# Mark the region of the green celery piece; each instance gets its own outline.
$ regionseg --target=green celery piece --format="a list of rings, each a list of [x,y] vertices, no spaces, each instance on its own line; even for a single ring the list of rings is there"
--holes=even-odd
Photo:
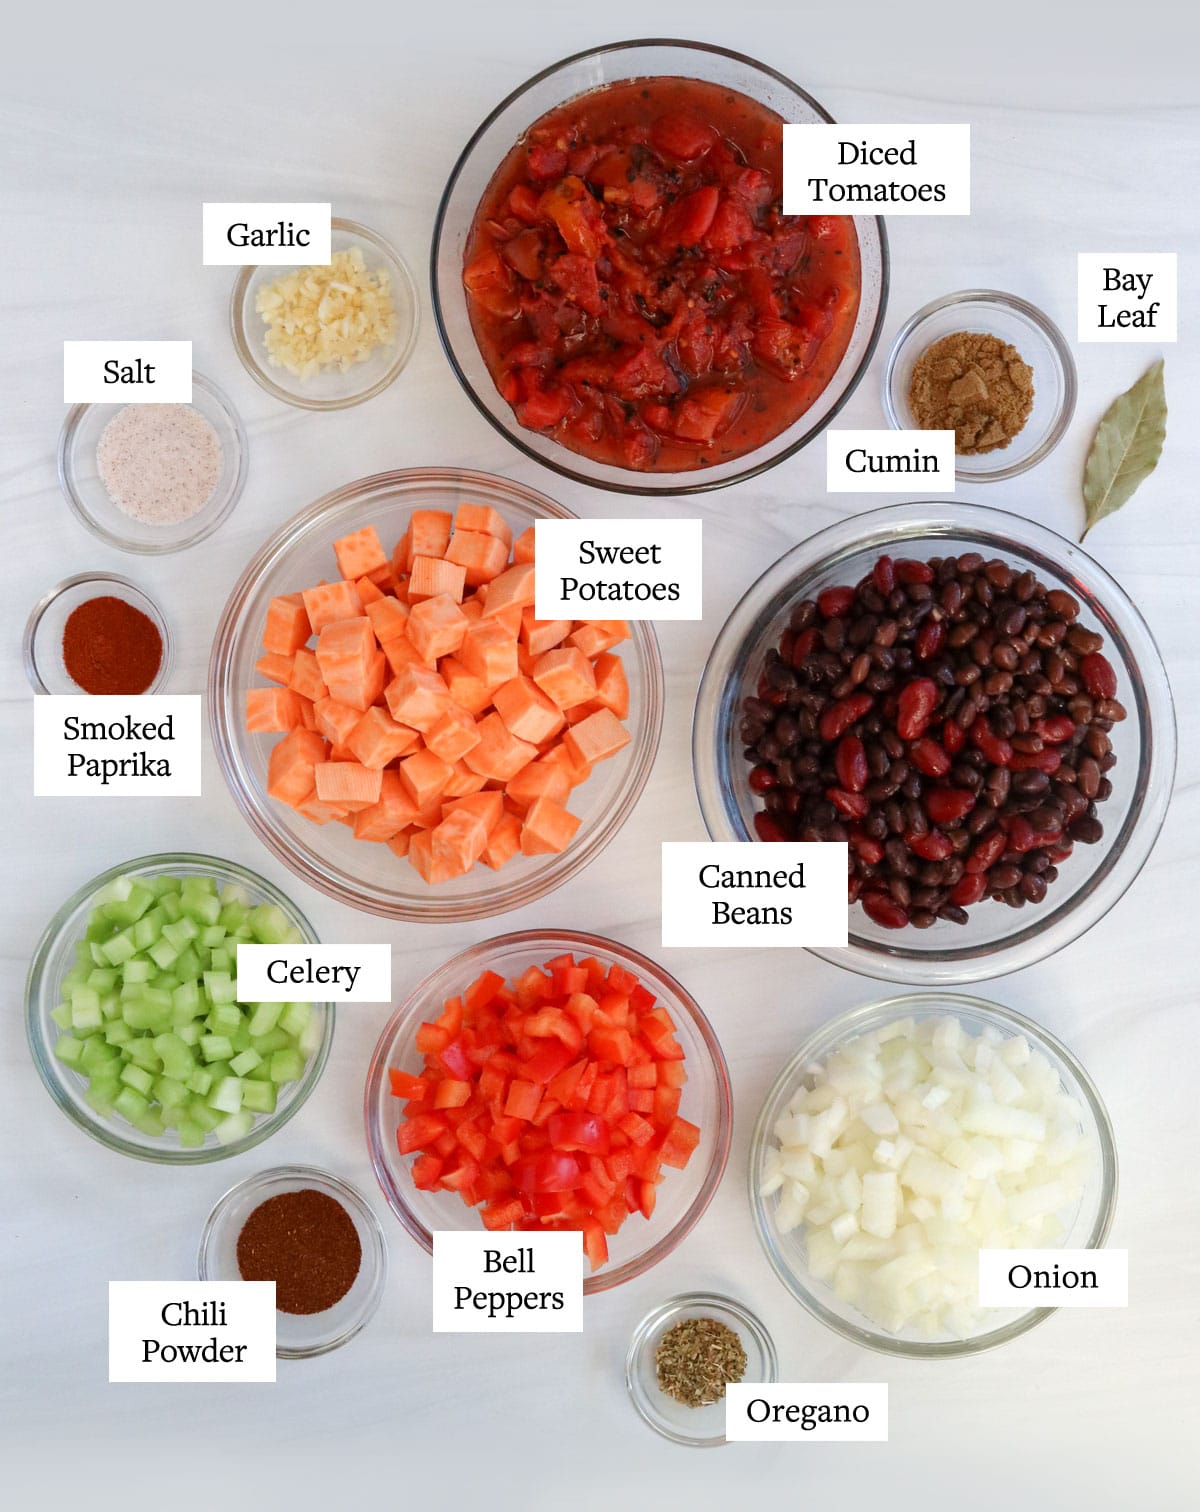
[[[95,989],[83,983],[76,983],[70,990],[69,995],[73,1014],[80,1011],[100,1011],[100,995]]]
[[[236,1029],[230,1037],[236,1054],[252,1049],[251,1038],[246,1020],[243,1018]]]
[[[253,1114],[243,1109],[230,1114],[217,1125],[214,1132],[219,1143],[226,1145],[234,1143],[248,1135],[253,1125]]]
[[[91,963],[95,965],[103,966],[111,964],[102,944],[98,942],[93,942],[88,944],[89,958]]]
[[[218,921],[225,929],[228,935],[234,933],[245,925],[249,915],[249,907],[239,902],[223,903]]]
[[[93,1037],[86,1040],[80,1059],[80,1069],[90,1076],[95,1076],[110,1067],[119,1068],[122,1058],[118,1048],[107,1043],[102,1038]],[[114,1078],[118,1073],[114,1068]]]
[[[153,1085],[153,1094],[164,1109],[177,1108],[186,1104],[190,1098],[190,1092],[184,1083],[164,1074],[156,1079]]]
[[[115,966],[121,966],[135,954],[137,950],[131,930],[126,929],[121,931],[102,944],[100,948],[106,963]]]
[[[87,978],[87,985],[103,996],[111,993],[117,986],[120,974],[115,968],[109,968],[93,967]]]
[[[223,926],[215,923],[202,929],[199,936],[199,942],[202,947],[209,950],[220,945],[226,937],[226,932]]]
[[[160,895],[158,905],[162,910],[168,922],[173,923],[179,921],[182,916],[182,904],[179,894],[175,892],[165,892]]]
[[[246,1074],[247,1080],[270,1081],[270,1067],[269,1060],[264,1059],[250,1071]]]
[[[174,964],[174,973],[181,984],[200,980],[204,967],[200,957],[194,946],[189,945],[181,953]]]
[[[242,1023],[243,1015],[236,1003],[226,1003],[215,1006],[209,1013],[207,1021],[211,1033],[232,1035]]]
[[[68,1004],[61,1003],[51,1011],[50,1016],[57,1026],[64,1031],[71,1027],[71,1010]]]
[[[166,894],[179,894],[181,887],[181,879],[170,874],[163,873],[153,878],[147,879],[147,883],[153,888],[156,896],[161,897]]]
[[[299,1036],[308,1023],[311,1017],[311,1005],[306,1002],[296,1002],[287,1004],[279,1021],[279,1027],[293,1036]]]
[[[255,1003],[248,1024],[249,1033],[254,1037],[265,1035],[276,1026],[282,1013],[284,1005],[280,1003]]]
[[[147,1070],[131,1061],[124,1066],[120,1074],[120,1081],[126,1085],[130,1086],[148,1098],[153,1088],[154,1078]]]
[[[304,1060],[297,1049],[282,1049],[274,1052],[270,1060],[270,1071],[272,1082],[282,1083],[298,1079],[304,1072]]]
[[[253,1048],[246,1048],[234,1057],[231,1063],[231,1070],[239,1077],[243,1077],[262,1064],[262,1057]]]
[[[232,1058],[233,1051],[231,1042],[226,1035],[203,1035],[199,1042],[199,1047],[206,1062],[211,1063],[221,1060],[228,1060]]]
[[[72,1005],[72,1030],[79,1035],[94,1034],[102,1028],[104,1021],[98,1000],[93,1003],[76,1003]]]
[[[131,1123],[136,1124],[137,1120],[147,1115],[150,1111],[148,1100],[131,1086],[125,1085],[114,1100],[114,1109]]]
[[[156,975],[155,966],[152,961],[144,957],[137,957],[126,962],[122,974],[122,992],[127,987],[146,984]]]
[[[103,998],[100,1005],[102,1017],[107,1021],[117,1021],[121,1019],[122,1004],[118,995],[114,993]]]
[[[180,1148],[201,1148],[205,1141],[205,1131],[193,1118],[181,1118],[178,1124],[178,1135]]]
[[[55,1057],[70,1067],[79,1067],[85,1047],[85,1043],[69,1033],[58,1035],[53,1048]]]
[[[185,889],[181,899],[183,916],[190,918],[203,927],[210,927],[216,925],[220,914],[220,902],[215,896],[198,894]],[[202,939],[205,931],[202,927]]]
[[[170,991],[159,988],[155,982],[146,985],[143,991],[143,1001],[162,1012],[169,1012],[173,1005]]]
[[[217,1082],[208,1098],[209,1106],[216,1111],[228,1114],[235,1113],[242,1108],[242,1080],[235,1075],[229,1075]]]
[[[110,1045],[118,1047],[132,1041],[134,1033],[122,1018],[117,1018],[106,1025],[104,1032],[104,1039]]]
[[[172,1010],[188,1020],[199,1016],[203,1012],[204,1003],[198,983],[194,980],[181,982],[172,992]]]
[[[260,1055],[267,1056],[278,1050],[291,1047],[291,1037],[280,1028],[276,1027],[261,1036],[251,1036],[251,1045]]]
[[[92,1080],[84,1093],[85,1099],[90,1106],[103,1117],[108,1118],[113,1114],[115,1101],[119,1093],[118,1084],[114,1082]]]
[[[165,1033],[156,1037],[154,1041],[154,1048],[162,1061],[164,1074],[168,1077],[184,1082],[196,1067],[196,1058],[192,1049],[174,1033]]]
[[[188,1115],[204,1132],[211,1132],[221,1120],[223,1115],[208,1107],[206,1102],[198,1098],[193,1098],[188,1107]]]
[[[169,922],[164,925],[162,933],[165,938],[181,952],[199,935],[199,928],[192,919],[181,918],[173,922]]]
[[[146,1036],[141,1036],[128,1041],[122,1052],[128,1060],[148,1071],[156,1074],[163,1069],[161,1058],[155,1048],[153,1038]]]
[[[171,1031],[182,1041],[190,1047],[196,1047],[204,1031],[198,1022],[192,1021],[186,1024],[178,1025]]]
[[[145,951],[161,937],[161,929],[166,920],[161,908],[155,907],[143,915],[133,926],[134,943],[139,951]]]
[[[274,944],[284,943],[291,927],[288,920],[281,909],[276,904],[264,903],[252,909],[248,917],[248,921],[256,939],[261,943]]]
[[[159,1138],[165,1131],[166,1126],[164,1120],[157,1109],[151,1108],[147,1113],[131,1121],[138,1130],[147,1136],[153,1138]]]
[[[147,953],[162,972],[168,971],[182,952],[165,937],[161,937],[148,948]]]
[[[232,974],[235,964],[235,957],[223,945],[211,949],[208,966],[209,970],[215,972],[224,972]]]
[[[227,882],[222,888],[219,895],[223,906],[234,904],[240,905],[246,910],[253,906],[253,901],[248,891],[242,884],[234,882]]]
[[[198,1067],[187,1080],[188,1089],[199,1098],[204,1099],[211,1090],[215,1079],[211,1071],[203,1067]]]
[[[247,1079],[243,1082],[242,1091],[243,1108],[254,1113],[267,1114],[274,1112],[277,1104],[277,1092],[275,1083],[268,1080]]]
[[[228,971],[205,971],[204,976],[204,989],[212,1005],[231,1004],[236,1003],[236,988],[233,980]]]

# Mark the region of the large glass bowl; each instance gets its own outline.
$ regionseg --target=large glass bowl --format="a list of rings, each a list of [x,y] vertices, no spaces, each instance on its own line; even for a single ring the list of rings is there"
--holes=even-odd
[[[633,1214],[609,1243],[609,1263],[584,1278],[584,1294],[607,1290],[645,1272],[673,1251],[701,1218],[720,1182],[728,1156],[732,1126],[731,1090],[726,1062],[715,1033],[695,1000],[663,969],[641,954],[609,939],[580,932],[548,931],[517,932],[472,946],[429,975],[392,1016],[379,1039],[368,1071],[364,1109],[368,1148],[384,1196],[407,1232],[430,1254],[435,1230],[478,1230],[481,1226],[478,1210],[467,1207],[455,1193],[417,1190],[411,1177],[412,1158],[399,1156],[396,1137],[402,1103],[389,1092],[388,1069],[420,1073],[424,1062],[414,1043],[419,1025],[440,1015],[446,999],[461,993],[487,968],[509,979],[566,951],[622,966],[645,983],[671,1015],[684,1053],[688,1079],[683,1089],[679,1115],[700,1126],[701,1140],[684,1170],[666,1169],[650,1221]]]
[[[516,858],[497,873],[479,866],[466,876],[432,887],[386,846],[355,840],[347,827],[334,823],[320,827],[267,795],[268,754],[279,736],[247,733],[244,712],[246,690],[261,682],[254,670],[270,598],[297,591],[334,574],[333,540],[373,523],[388,550],[400,539],[414,508],[453,510],[463,501],[495,507],[517,534],[539,519],[573,518],[568,510],[540,493],[496,476],[454,469],[413,469],[364,477],[329,494],[286,523],[254,557],[231,594],[216,631],[209,669],[208,704],[215,749],[233,797],[258,836],[297,876],[345,904],[395,919],[437,922],[485,917],[533,902],[584,868],[618,832],[642,792],[657,750],[663,711],[663,672],[656,638],[648,621],[633,622],[630,639],[619,646],[630,688],[629,743],[614,759],[599,763],[593,776],[573,792],[571,808],[583,822],[572,843],[559,855]]]
[[[1081,604],[1080,623],[1101,633],[1129,717],[1110,732],[1118,763],[1108,774],[1114,791],[1098,810],[1106,832],[1100,844],[1076,847],[1041,904],[1016,910],[989,900],[971,907],[965,926],[939,920],[931,929],[886,930],[867,918],[860,904],[851,909],[847,948],[815,949],[822,958],[867,975],[914,984],[971,982],[1028,966],[1072,942],[1105,915],[1135,879],[1154,845],[1169,804],[1176,758],[1176,726],[1171,692],[1160,654],[1144,619],[1115,580],[1080,547],[1028,519],[968,504],[925,502],[874,510],[821,531],[785,554],[747,591],[721,630],[704,670],[695,708],[692,736],[695,782],[706,829],[714,841],[751,840],[755,807],[739,732],[741,703],[755,689],[767,651],[777,645],[793,604],[829,586],[858,583],[881,554],[919,558],[976,551],[1034,572],[1048,588],[1063,587]]]
[[[1105,1244],[1115,1212],[1118,1178],[1114,1136],[1108,1113],[1091,1079],[1072,1053],[1047,1031],[1016,1012],[984,1000],[953,994],[919,993],[863,1006],[837,1017],[812,1035],[784,1068],[767,1097],[753,1134],[749,1166],[750,1202],[756,1229],[770,1264],[786,1288],[814,1317],[851,1341],[886,1354],[929,1360],[971,1356],[1016,1338],[1050,1317],[1056,1308],[996,1309],[987,1326],[963,1339],[931,1340],[912,1332],[892,1335],[837,1295],[831,1286],[814,1278],[807,1267],[803,1226],[781,1234],[775,1219],[779,1195],[761,1198],[765,1161],[776,1123],[799,1086],[811,1083],[812,1068],[849,1041],[903,1019],[956,1018],[972,1036],[990,1032],[1005,1040],[1023,1034],[1034,1052],[1040,1052],[1059,1073],[1062,1089],[1083,1107],[1083,1137],[1092,1157],[1092,1172],[1074,1215],[1065,1214],[1063,1248],[1098,1249]]]
[[[502,101],[473,134],[454,167],[438,209],[431,251],[432,303],[439,335],[455,374],[480,412],[522,452],[565,476],[616,492],[636,495],[697,493],[750,479],[793,454],[819,434],[840,411],[866,370],[879,336],[886,303],[889,269],[886,233],[881,218],[854,217],[861,262],[861,294],[857,318],[845,354],[824,392],[793,424],[755,450],[721,464],[692,472],[654,473],[619,468],[579,455],[547,436],[522,427],[498,391],[479,350],[470,322],[462,278],[465,249],[477,207],[497,168],[521,136],[547,111],[587,91],[622,79],[664,76],[693,78],[734,89],[772,109],[789,124],[829,123],[833,118],[809,94],[770,67],[733,51],[696,42],[651,38],[606,45],[575,54],[539,72]]]
[[[160,875],[213,877],[222,886],[228,883],[242,886],[255,901],[276,904],[306,941],[317,942],[317,936],[304,914],[270,882],[243,866],[216,857],[187,853],[167,853],[140,857],[116,866],[93,878],[70,897],[50,922],[33,955],[26,984],[26,1029],[34,1064],[52,1099],[79,1128],[110,1149],[136,1158],[172,1165],[202,1164],[240,1154],[266,1140],[300,1110],[322,1074],[330,1052],[335,1018],[330,1004],[312,1004],[323,1025],[323,1037],[300,1078],[281,1087],[275,1112],[258,1116],[245,1138],[222,1145],[211,1132],[200,1147],[180,1147],[172,1129],[157,1137],[144,1134],[121,1118],[105,1118],[86,1102],[86,1079],[54,1056],[54,1045],[60,1031],[50,1014],[61,1000],[62,979],[75,963],[75,943],[84,938],[87,917],[98,891],[119,876],[147,877]]]

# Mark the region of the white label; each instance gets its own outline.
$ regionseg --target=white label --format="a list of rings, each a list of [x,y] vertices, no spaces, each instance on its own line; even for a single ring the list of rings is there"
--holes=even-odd
[[[742,842],[662,842],[662,943],[664,947],[846,947],[848,918],[846,882],[848,858],[846,842],[801,842],[758,844]]]
[[[274,1282],[167,1282],[117,1281],[109,1282],[109,1382],[274,1382],[276,1378],[276,1314]]]
[[[730,1441],[767,1441],[886,1442],[888,1438],[888,1386],[883,1383],[819,1383],[733,1384],[726,1387],[726,1438]]]
[[[535,615],[539,619],[699,620],[702,616],[702,522],[698,519],[630,519],[572,520],[540,520],[535,523],[536,579]]]
[[[375,1002],[391,1002],[391,947],[386,944],[302,944],[272,945],[240,943],[237,947],[237,983],[242,1002],[283,1002],[317,1000]]]
[[[44,695],[34,698],[34,796],[201,797],[201,695],[114,695]]]
[[[303,266],[328,264],[331,260],[331,204],[314,202],[207,202],[203,204],[203,263],[207,266],[244,266],[248,265]]]
[[[1177,339],[1177,254],[1173,253],[1078,253],[1078,340],[1082,343],[1113,342],[1174,343]]]
[[[827,434],[827,492],[909,492],[916,486],[927,492],[953,492],[955,488],[955,433],[950,430],[829,430]]]
[[[188,341],[118,341],[67,340],[63,342],[64,403],[74,404],[133,402],[141,403],[192,403],[192,343]]]
[[[522,1233],[517,1232],[438,1231],[433,1234],[432,1299],[433,1332],[521,1333],[582,1332],[582,1236],[577,1232]]]
[[[783,129],[783,210],[788,215],[966,215],[970,213],[970,125],[867,124],[785,125]]]
[[[1113,1307],[1128,1306],[1128,1251],[1123,1249],[982,1249],[979,1254],[979,1299],[982,1306]]]

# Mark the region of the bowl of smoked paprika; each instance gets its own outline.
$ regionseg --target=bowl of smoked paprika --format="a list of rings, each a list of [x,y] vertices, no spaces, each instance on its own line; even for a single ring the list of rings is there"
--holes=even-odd
[[[172,669],[172,648],[166,621],[153,601],[130,581],[114,574],[92,573],[70,577],[51,590],[33,607],[23,637],[23,658],[27,677],[36,694],[140,695],[162,692]]]

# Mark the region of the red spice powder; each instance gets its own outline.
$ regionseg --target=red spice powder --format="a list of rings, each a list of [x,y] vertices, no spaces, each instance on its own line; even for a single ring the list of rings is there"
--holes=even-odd
[[[134,695],[146,692],[160,669],[164,647],[158,628],[146,614],[116,596],[100,596],[80,604],[69,614],[64,629],[62,652],[67,675],[85,692],[96,695]]]
[[[352,1218],[337,1200],[313,1188],[279,1194],[264,1201],[250,1214],[240,1232],[236,1248],[239,1272],[245,1281],[275,1281],[277,1311],[305,1315],[326,1311],[348,1293],[358,1274],[362,1256],[361,1240]]]

